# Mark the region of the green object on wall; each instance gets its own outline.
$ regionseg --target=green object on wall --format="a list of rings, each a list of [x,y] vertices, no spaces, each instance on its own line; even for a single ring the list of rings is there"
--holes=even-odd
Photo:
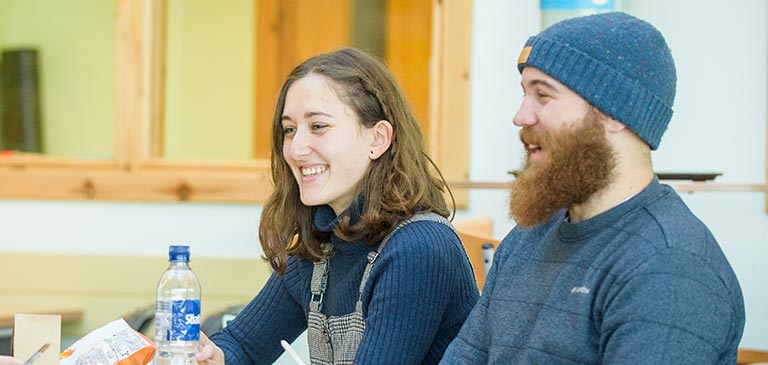
[[[42,152],[40,106],[38,68],[38,52],[34,49],[3,50],[0,62],[0,136],[0,149],[30,152]]]
[[[40,114],[42,118],[41,140],[44,153],[49,156],[83,158],[111,159],[114,150],[115,82],[116,0],[0,0],[0,49],[9,50],[34,48],[38,53],[38,67],[40,106]]]

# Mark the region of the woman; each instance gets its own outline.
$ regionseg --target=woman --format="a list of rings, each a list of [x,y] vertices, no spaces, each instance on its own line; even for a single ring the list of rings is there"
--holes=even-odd
[[[431,172],[431,162],[425,154],[425,143],[416,120],[396,82],[385,66],[371,56],[350,47],[309,59],[294,69],[281,89],[273,122],[271,168],[275,189],[263,209],[259,234],[265,256],[275,271],[261,291],[226,328],[207,339],[204,335],[198,360],[221,365],[272,363],[282,352],[279,340],[292,341],[306,329],[312,363],[353,363],[366,364],[391,363],[437,363],[478,299],[478,290],[465,251],[446,218],[449,213],[442,194],[445,183]]]

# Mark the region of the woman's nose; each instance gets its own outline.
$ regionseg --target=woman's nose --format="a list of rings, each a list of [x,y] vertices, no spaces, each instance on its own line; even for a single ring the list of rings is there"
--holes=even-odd
[[[310,140],[308,133],[306,133],[301,129],[297,129],[292,138],[286,140],[284,147],[284,152],[286,152],[290,158],[295,160],[299,160],[309,155],[310,151],[311,151]]]

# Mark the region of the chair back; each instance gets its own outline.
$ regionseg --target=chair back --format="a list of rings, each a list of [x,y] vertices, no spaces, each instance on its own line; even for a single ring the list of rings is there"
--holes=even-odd
[[[493,237],[493,221],[491,217],[485,216],[479,217],[472,217],[459,219],[455,219],[452,223],[456,230],[479,236],[489,237]]]
[[[499,241],[493,238],[476,235],[465,231],[457,230],[458,235],[462,242],[469,258],[479,289],[482,291],[485,281],[486,274],[492,263],[492,258]]]
[[[756,364],[768,364],[768,351],[739,348],[737,358],[737,365]]]
[[[482,291],[485,281],[485,277],[492,263],[492,258],[499,241],[493,238],[493,221],[491,217],[483,216],[457,219],[452,222],[464,246],[472,266],[479,289]]]

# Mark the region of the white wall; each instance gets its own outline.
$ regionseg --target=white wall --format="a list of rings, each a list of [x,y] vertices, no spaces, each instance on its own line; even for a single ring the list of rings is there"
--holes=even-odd
[[[670,46],[677,65],[678,83],[674,117],[658,151],[653,154],[656,171],[677,172],[724,172],[717,182],[740,183],[764,183],[766,179],[766,71],[768,3],[763,0],[734,0],[727,2],[719,0],[619,0],[623,10],[649,21],[661,30]],[[512,118],[522,99],[516,63],[518,53],[528,36],[537,33],[539,28],[538,0],[476,0],[474,10],[471,122],[471,180],[509,180],[506,171],[520,167],[523,155]],[[765,211],[765,193],[709,193],[699,192],[682,196],[691,208],[711,229],[723,248],[739,278],[745,297],[747,320],[742,346],[768,349],[768,291],[764,282],[768,272],[768,215]],[[506,214],[507,192],[487,190],[470,192],[470,208],[458,216],[492,215],[495,219],[495,235],[500,238],[513,226]]]
[[[190,244],[192,257],[260,257],[261,251],[257,241],[258,235],[257,228],[261,207],[251,205],[188,204],[83,202],[7,201],[0,201],[0,224],[2,233],[0,237],[0,251],[109,254],[146,255],[167,256],[167,246],[174,244]]]
[[[763,0],[740,0],[736,1],[698,0],[673,1],[657,0],[634,0],[628,10],[655,23],[667,37],[678,66],[678,96],[675,115],[661,148],[653,157],[659,171],[714,171],[723,172],[720,182],[766,182],[766,141],[768,120],[766,116],[767,52],[767,35],[768,3]],[[711,229],[723,248],[739,278],[745,298],[747,320],[742,346],[768,349],[768,290],[764,281],[768,276],[768,215],[765,210],[766,195],[758,193],[697,193],[683,197],[691,208]]]
[[[664,33],[676,59],[679,79],[675,113],[670,128],[654,158],[658,171],[719,171],[725,173],[717,181],[763,183],[766,175],[766,69],[768,4],[763,0],[733,0],[727,3],[717,0],[623,0],[624,9],[653,23]],[[229,257],[238,256],[256,257],[260,255],[256,229],[261,209],[256,206],[242,205],[7,201],[0,201],[1,227],[0,252],[44,252],[150,255],[164,255],[170,243],[192,244],[193,255]],[[519,167],[523,153],[511,120],[521,100],[520,79],[515,66],[519,50],[529,35],[538,32],[539,20],[538,0],[475,0],[472,69],[472,92],[471,179],[487,181],[508,180],[507,171]],[[768,349],[768,291],[763,283],[768,273],[768,217],[764,209],[765,193],[696,193],[682,196],[695,213],[708,225],[720,242],[741,281],[747,308],[747,323],[742,346]],[[470,192],[470,208],[458,215],[492,215],[495,219],[495,235],[500,238],[512,227],[506,213],[507,195],[504,191],[485,190]]]

